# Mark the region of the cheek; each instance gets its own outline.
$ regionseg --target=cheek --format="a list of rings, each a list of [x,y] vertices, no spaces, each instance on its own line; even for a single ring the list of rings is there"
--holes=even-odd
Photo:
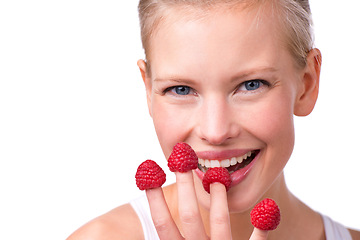
[[[189,112],[175,106],[170,105],[165,102],[153,99],[151,108],[154,125],[155,129],[159,142],[166,157],[168,157],[170,154],[174,145],[179,142],[186,140],[186,133],[190,131],[191,120]]]
[[[259,128],[264,134],[264,139],[269,145],[287,143],[292,144],[294,136],[293,116],[291,112],[287,106],[282,107],[278,105],[278,106],[270,108],[270,107],[264,110],[264,114],[262,118],[263,125]]]
[[[251,113],[247,120],[248,122],[248,130],[255,136],[261,140],[266,146],[267,151],[272,154],[275,154],[279,157],[287,159],[290,157],[294,144],[294,135],[293,112],[292,101],[285,97],[278,96],[278,97],[272,99],[268,99],[252,109],[258,109],[255,111],[249,111]]]
[[[265,159],[267,159],[264,166],[264,170],[268,173],[270,179],[276,178],[281,171],[285,166],[290,158],[294,147],[294,129],[292,109],[287,102],[283,102],[278,105],[271,108],[270,107],[268,111],[265,115],[269,116],[267,123],[264,127],[263,131],[267,133],[265,137],[267,144],[267,150],[265,153]]]

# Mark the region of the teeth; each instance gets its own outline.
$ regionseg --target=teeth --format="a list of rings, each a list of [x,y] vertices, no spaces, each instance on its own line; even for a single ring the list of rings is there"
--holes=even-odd
[[[231,158],[230,163],[231,167],[232,166],[237,164],[237,159],[238,158],[235,157]]]
[[[210,161],[212,169],[214,167],[220,167],[220,162],[217,160],[212,160]]]
[[[244,159],[244,157],[242,156],[240,157],[238,157],[237,160],[238,163],[242,163]]]
[[[249,151],[249,152],[239,157],[234,157],[230,159],[220,160],[222,161],[217,160],[199,159],[198,162],[201,166],[208,168],[219,167],[228,167],[236,165],[237,163],[241,163],[245,160],[252,155],[253,151]]]
[[[210,162],[209,160],[205,160],[205,166],[206,168],[210,168],[211,167]]]
[[[228,159],[221,161],[220,162],[221,167],[230,167],[230,160]]]
[[[203,166],[205,166],[205,160],[203,159],[198,159],[198,163]]]

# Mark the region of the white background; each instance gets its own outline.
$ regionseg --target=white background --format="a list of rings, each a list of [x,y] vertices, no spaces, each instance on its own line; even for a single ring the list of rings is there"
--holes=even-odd
[[[144,88],[136,64],[137,59],[143,58],[137,19],[137,1],[83,0],[43,1],[24,1],[1,1],[0,6],[0,239],[64,239],[74,230],[91,219],[139,195],[134,179],[137,165],[148,158],[158,161],[163,168],[167,169],[165,160],[157,141],[147,109]],[[315,24],[316,44],[323,52],[323,67],[319,100],[314,112],[307,118],[296,118],[297,138],[293,156],[285,170],[289,186],[296,195],[316,210],[324,213],[348,226],[360,228],[359,163],[360,81],[359,72],[360,40],[358,27],[360,20],[357,1],[313,0],[312,5]],[[175,178],[168,171],[168,184]]]

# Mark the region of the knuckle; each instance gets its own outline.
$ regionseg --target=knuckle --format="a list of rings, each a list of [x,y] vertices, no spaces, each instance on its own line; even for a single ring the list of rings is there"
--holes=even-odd
[[[158,232],[164,232],[168,230],[169,228],[169,221],[167,219],[163,218],[159,219],[154,219],[153,222],[155,227]]]
[[[180,218],[181,222],[182,222],[186,224],[192,224],[196,222],[197,222],[198,218],[199,218],[199,214],[195,211],[191,210],[186,210],[188,211],[182,211],[180,214]]]
[[[212,220],[212,224],[216,226],[217,225],[223,225],[228,223],[229,221],[229,216],[227,215],[219,214],[214,216],[213,216]]]

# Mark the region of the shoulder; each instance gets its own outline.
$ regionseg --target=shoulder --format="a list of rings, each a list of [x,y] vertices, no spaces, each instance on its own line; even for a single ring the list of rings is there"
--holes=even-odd
[[[66,240],[91,240],[114,239],[126,239],[143,240],[143,233],[140,221],[137,216],[130,204],[126,204],[112,210],[109,212],[92,220],[77,230],[71,235]]]
[[[352,229],[348,229],[351,235],[353,240],[360,240],[360,231],[357,231]]]

